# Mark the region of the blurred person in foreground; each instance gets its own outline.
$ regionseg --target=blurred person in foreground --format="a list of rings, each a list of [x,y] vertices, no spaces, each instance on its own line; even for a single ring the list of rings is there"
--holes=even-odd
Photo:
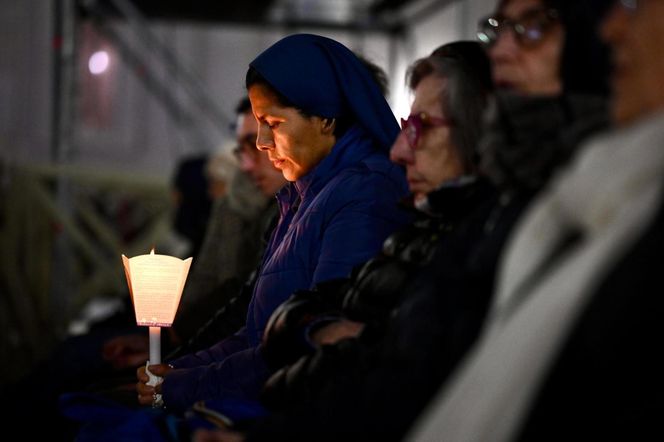
[[[660,295],[664,289],[661,267],[664,247],[664,85],[664,61],[660,55],[664,40],[664,2],[657,0],[616,0],[603,20],[600,35],[610,45],[613,63],[611,113],[616,129],[591,139],[573,162],[534,203],[511,238],[501,264],[500,282],[490,319],[481,339],[412,433],[408,440],[427,441],[441,437],[447,440],[500,441],[517,440],[660,440],[664,432],[660,424],[663,367],[654,353],[660,344],[662,308]]]

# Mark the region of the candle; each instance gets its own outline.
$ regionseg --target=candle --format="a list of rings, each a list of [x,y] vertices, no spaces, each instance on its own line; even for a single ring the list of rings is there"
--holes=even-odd
[[[140,255],[129,259],[122,253],[122,259],[129,290],[134,306],[137,325],[149,326],[149,359],[146,363],[145,370],[149,378],[147,385],[155,386],[161,383],[162,378],[150,372],[149,366],[161,364],[161,327],[168,327],[172,325],[191,263],[192,257],[185,260],[165,255],[156,255],[153,248],[149,255]],[[159,407],[163,405],[161,394],[155,393],[153,397],[153,407]]]
[[[146,385],[155,386],[161,383],[162,378],[151,373],[148,367],[150,365],[161,364],[161,348],[160,335],[161,327],[155,327],[149,326],[149,359],[146,365],[146,372],[150,378]],[[161,397],[161,395],[155,396],[155,401],[157,400],[157,396]],[[154,403],[153,406],[157,406]]]
[[[161,348],[160,335],[161,327],[155,327],[149,326],[149,358],[150,364],[161,364]]]

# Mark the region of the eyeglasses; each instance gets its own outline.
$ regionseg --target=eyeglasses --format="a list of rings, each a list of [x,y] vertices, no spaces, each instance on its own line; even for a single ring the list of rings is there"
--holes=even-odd
[[[252,158],[256,157],[259,153],[259,151],[256,147],[255,140],[256,142],[256,134],[248,134],[240,140],[239,144],[232,150],[233,155],[235,156],[238,161],[240,161],[244,158]]]
[[[509,19],[499,15],[495,16],[490,16],[480,21],[478,25],[477,37],[479,41],[487,47],[495,44],[501,34],[505,29],[509,28],[513,31],[518,43],[524,46],[535,46],[543,39],[547,31],[557,22],[559,17],[558,12],[554,9],[544,9],[538,8],[529,10],[516,19]]]
[[[411,115],[406,119],[401,119],[402,132],[405,134],[408,144],[411,149],[415,149],[424,130],[429,127],[452,126],[453,122],[449,119],[436,117],[432,117],[422,111],[421,113]]]

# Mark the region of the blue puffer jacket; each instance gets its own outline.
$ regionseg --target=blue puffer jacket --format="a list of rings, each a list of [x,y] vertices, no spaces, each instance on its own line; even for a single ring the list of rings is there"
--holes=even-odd
[[[277,196],[280,206],[281,217],[266,250],[249,309],[246,326],[237,333],[208,349],[170,362],[176,368],[165,379],[161,389],[168,409],[182,411],[198,400],[225,397],[256,399],[263,384],[270,374],[261,357],[259,344],[266,324],[273,310],[296,290],[312,288],[322,281],[349,276],[353,267],[368,260],[380,250],[383,241],[391,233],[411,221],[410,214],[399,208],[397,202],[409,192],[403,170],[389,161],[385,152],[379,151],[359,127],[352,127],[336,144],[329,155],[306,176],[284,187]]]

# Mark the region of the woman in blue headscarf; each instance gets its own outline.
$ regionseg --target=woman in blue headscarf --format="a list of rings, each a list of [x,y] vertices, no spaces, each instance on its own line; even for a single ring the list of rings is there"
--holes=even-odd
[[[155,388],[145,385],[148,379],[143,368],[139,370],[139,402],[150,405],[160,392],[165,403],[170,410],[182,411],[198,400],[217,398],[256,399],[270,372],[261,355],[260,343],[266,323],[274,309],[296,290],[315,288],[320,282],[348,277],[352,268],[374,256],[390,233],[409,222],[409,215],[398,207],[398,201],[409,193],[403,169],[389,162],[389,150],[400,129],[375,79],[364,62],[343,45],[331,39],[311,34],[295,34],[282,39],[259,55],[249,66],[246,82],[253,112],[259,126],[256,145],[282,173],[289,182],[277,195],[280,206],[280,219],[270,238],[256,281],[245,327],[209,349],[171,361],[171,367],[164,365],[151,366],[150,371],[164,377],[163,383]]]

